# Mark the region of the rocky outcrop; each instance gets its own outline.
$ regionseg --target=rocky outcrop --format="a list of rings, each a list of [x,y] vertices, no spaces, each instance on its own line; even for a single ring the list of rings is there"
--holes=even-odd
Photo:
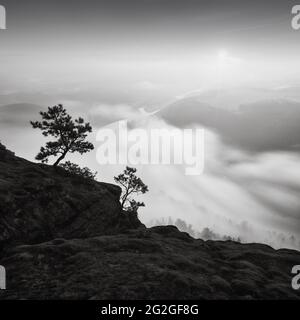
[[[219,242],[196,240],[184,233],[178,231],[174,226],[134,230],[121,234],[70,240],[58,239],[39,244],[18,246],[10,249],[2,262],[7,271],[7,290],[0,293],[3,299],[156,299],[299,299],[299,293],[291,288],[291,267],[295,264],[300,264],[300,253],[289,250],[275,250],[265,245],[253,244],[243,244],[232,242]]]
[[[6,267],[7,281],[7,290],[0,290],[0,299],[299,299],[300,292],[292,289],[291,284],[292,275],[291,270],[294,265],[300,265],[300,252],[284,249],[276,250],[266,245],[256,244],[242,244],[230,241],[205,241],[193,238],[172,226],[145,228],[136,216],[128,215],[121,211],[119,201],[120,189],[112,185],[88,181],[76,176],[71,176],[62,170],[43,165],[37,165],[16,157],[0,145],[0,238],[2,249],[0,255],[0,264]]]
[[[127,216],[121,210],[119,200],[121,189],[117,186],[88,180],[68,173],[62,169],[44,165],[36,164],[17,157],[2,146],[0,150],[0,247],[9,244],[33,244],[61,237],[66,239],[91,237],[98,235],[116,233],[128,229],[143,226],[138,220]]]

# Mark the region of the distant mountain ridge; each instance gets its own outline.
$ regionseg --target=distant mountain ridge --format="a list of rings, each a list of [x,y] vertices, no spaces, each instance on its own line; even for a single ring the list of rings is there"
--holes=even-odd
[[[25,103],[19,103],[17,104],[11,104],[0,106],[0,123],[3,125],[7,125],[16,124],[20,126],[29,126],[29,121],[36,117],[43,108],[40,106],[35,104]]]
[[[299,150],[300,140],[300,102],[285,99],[273,100],[264,100],[240,105],[236,111],[227,110],[214,107],[206,103],[200,102],[197,96],[178,101],[162,110],[160,114],[167,122],[178,127],[184,128],[195,124],[215,130],[225,142],[245,150],[259,152],[263,151],[282,150]]]

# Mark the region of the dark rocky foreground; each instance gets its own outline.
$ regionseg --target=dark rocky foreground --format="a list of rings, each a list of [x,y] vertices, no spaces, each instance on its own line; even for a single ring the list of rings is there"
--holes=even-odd
[[[300,252],[285,249],[275,250],[266,245],[256,244],[242,244],[233,242],[209,241],[196,240],[172,226],[146,229],[137,219],[122,212],[119,203],[120,189],[112,185],[87,181],[48,166],[34,164],[16,157],[0,145],[0,264],[6,267],[7,275],[7,290],[0,292],[0,298],[5,299],[296,299],[300,297],[300,292],[291,289],[291,270],[293,266],[300,263]]]

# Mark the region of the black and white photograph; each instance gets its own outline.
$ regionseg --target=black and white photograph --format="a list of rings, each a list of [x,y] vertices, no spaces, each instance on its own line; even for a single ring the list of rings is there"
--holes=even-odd
[[[112,301],[158,301],[155,308],[145,308],[145,314],[196,315],[198,302],[210,300],[298,300],[300,296],[300,1],[284,0],[108,0],[0,0],[0,300],[91,300],[102,301],[98,314],[133,317],[139,310],[102,303]],[[162,301],[178,301],[172,307]]]

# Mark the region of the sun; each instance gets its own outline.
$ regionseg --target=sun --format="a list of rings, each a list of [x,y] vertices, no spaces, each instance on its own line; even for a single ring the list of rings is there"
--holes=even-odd
[[[223,49],[221,49],[218,53],[218,57],[220,60],[224,60],[228,57],[228,53],[227,50]]]

